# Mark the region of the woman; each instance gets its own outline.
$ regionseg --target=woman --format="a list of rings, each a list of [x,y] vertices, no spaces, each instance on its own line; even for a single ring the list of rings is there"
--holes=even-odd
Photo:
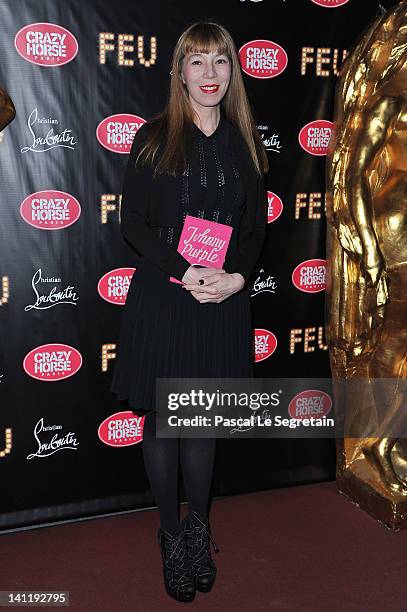
[[[111,389],[122,399],[127,399],[134,413],[145,416],[143,435],[143,456],[146,470],[160,513],[158,536],[162,554],[165,586],[168,594],[179,601],[193,601],[195,590],[210,591],[216,576],[216,568],[210,554],[210,534],[207,512],[217,438],[194,439],[156,438],[155,377],[252,377],[252,335],[249,298],[246,283],[261,251],[265,233],[267,204],[263,173],[268,171],[267,156],[254,122],[245,90],[235,45],[227,30],[215,22],[197,22],[188,27],[179,38],[173,53],[170,96],[165,110],[153,120],[142,125],[135,136],[128,163],[122,194],[121,229],[124,236],[142,257],[130,285],[120,331],[115,369]],[[222,269],[192,266],[176,249],[186,214],[231,226],[233,230]],[[177,491],[178,464],[180,458],[190,514],[179,525]],[[169,282],[170,275],[181,283]]]

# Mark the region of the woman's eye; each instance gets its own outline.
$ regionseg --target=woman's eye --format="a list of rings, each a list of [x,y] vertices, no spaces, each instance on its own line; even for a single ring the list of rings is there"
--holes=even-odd
[[[217,62],[225,62],[228,61],[223,58],[219,58],[221,59],[217,60]],[[200,60],[194,60],[190,63],[192,63],[192,65],[198,62],[200,62]]]

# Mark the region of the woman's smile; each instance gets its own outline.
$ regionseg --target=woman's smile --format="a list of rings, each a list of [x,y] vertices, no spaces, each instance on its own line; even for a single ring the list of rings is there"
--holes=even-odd
[[[199,87],[201,91],[207,94],[210,94],[215,93],[218,91],[219,87],[220,86],[216,84],[212,84],[210,85],[204,85]]]

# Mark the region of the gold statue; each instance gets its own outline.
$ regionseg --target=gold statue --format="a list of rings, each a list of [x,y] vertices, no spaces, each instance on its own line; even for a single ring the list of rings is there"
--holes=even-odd
[[[16,113],[14,105],[11,99],[5,90],[0,88],[0,133],[14,118]]]
[[[407,454],[400,437],[407,415],[407,396],[403,392],[407,384],[407,0],[403,0],[397,6],[375,20],[347,59],[337,84],[334,129],[327,160],[328,273],[327,292],[327,327],[337,415],[343,415],[345,439],[338,442],[337,472],[339,489],[377,518],[394,528],[406,527],[407,491]]]

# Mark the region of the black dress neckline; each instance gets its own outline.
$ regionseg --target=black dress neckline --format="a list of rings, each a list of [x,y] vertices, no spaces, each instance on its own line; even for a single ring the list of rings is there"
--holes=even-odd
[[[206,135],[193,121],[193,128],[196,134],[200,135],[202,137],[207,140],[209,140],[215,137],[224,131],[226,123],[226,119],[222,110],[220,110],[220,116],[217,127],[215,129],[210,135]]]

